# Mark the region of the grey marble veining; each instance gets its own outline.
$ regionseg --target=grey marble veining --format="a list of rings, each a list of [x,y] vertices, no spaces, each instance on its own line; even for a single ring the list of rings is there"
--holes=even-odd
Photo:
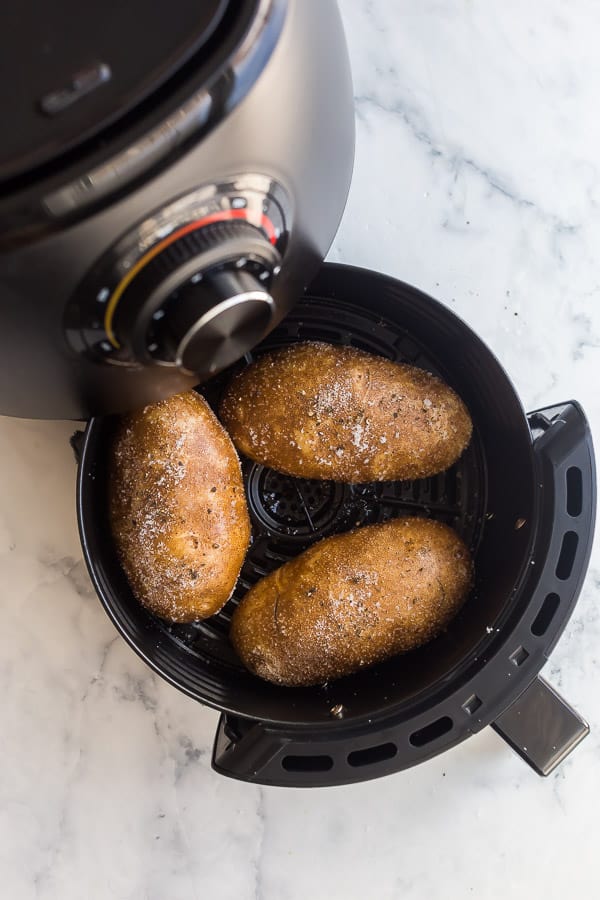
[[[191,900],[258,900],[448,898],[595,897],[600,759],[600,555],[597,549],[575,614],[544,673],[590,721],[592,734],[554,775],[541,781],[489,730],[420,767],[374,783],[308,792],[258,788],[216,777],[209,768],[216,716],[154,677],[118,637],[96,600],[81,561],[74,509],[75,468],[68,444],[72,424],[0,420],[0,689],[2,700],[0,799],[0,896],[9,900]],[[529,409],[575,397],[583,403],[600,446],[600,76],[597,46],[600,9],[592,0],[485,3],[475,0],[344,0],[341,4],[352,58],[358,130],[355,175],[348,206],[330,257],[402,277],[449,304],[479,332],[505,365]]]

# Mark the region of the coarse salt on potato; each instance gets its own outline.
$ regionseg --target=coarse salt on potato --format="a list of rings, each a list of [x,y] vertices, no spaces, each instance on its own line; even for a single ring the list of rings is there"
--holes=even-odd
[[[441,632],[460,609],[469,591],[472,578],[472,559],[462,539],[448,526],[433,520],[411,517],[363,527],[347,533],[325,538],[256,583],[247,593],[234,613],[230,633],[232,642],[245,667],[262,678],[281,685],[313,685],[330,681],[424,644]]]
[[[437,377],[416,367],[393,362],[358,349],[306,341],[263,356],[235,377],[222,398],[219,414],[239,451],[255,461],[292,476],[350,483],[423,478],[437,474],[454,464],[470,441],[472,430],[470,415],[460,397]]]
[[[156,614],[174,622],[186,622],[211,616],[220,610],[233,592],[249,543],[250,526],[239,460],[232,442],[204,399],[195,392],[188,392],[170,398],[123,417],[119,422],[111,450],[109,490],[111,528],[121,562],[136,598]]]

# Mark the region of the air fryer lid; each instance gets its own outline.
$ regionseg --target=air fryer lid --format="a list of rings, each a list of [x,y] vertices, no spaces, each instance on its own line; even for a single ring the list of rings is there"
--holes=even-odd
[[[54,158],[103,128],[156,90],[195,54],[207,52],[207,45],[226,16],[231,3],[227,0],[171,0],[167,3],[129,0],[125,3],[69,0],[41,3],[36,0],[22,0],[18,3],[4,3],[0,9],[0,56],[2,60],[3,78],[0,87],[0,107],[5,125],[0,150],[0,180],[17,175]]]

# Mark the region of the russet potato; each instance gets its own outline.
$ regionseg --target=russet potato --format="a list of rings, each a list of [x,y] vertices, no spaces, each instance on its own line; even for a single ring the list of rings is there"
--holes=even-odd
[[[109,493],[111,528],[121,562],[136,598],[156,614],[174,622],[186,622],[207,617],[219,611],[232,593],[249,544],[250,526],[239,460],[230,439],[204,399],[194,391],[175,396],[126,416],[119,423],[111,449]]]
[[[230,637],[241,660],[250,671],[264,679],[282,685],[315,685],[335,679],[424,644],[443,630],[462,605],[471,587],[472,563],[468,549],[458,535],[447,525],[423,518],[398,518],[383,524],[372,525],[324,539],[255,584],[245,596],[233,615]]]
[[[253,460],[289,475],[310,479],[323,479],[350,483],[424,478],[445,471],[457,460],[471,439],[472,425],[468,411],[456,393],[435,376],[423,370],[351,348],[315,342],[293,344],[280,351],[265,354],[235,377],[222,398],[219,413],[238,450]]]

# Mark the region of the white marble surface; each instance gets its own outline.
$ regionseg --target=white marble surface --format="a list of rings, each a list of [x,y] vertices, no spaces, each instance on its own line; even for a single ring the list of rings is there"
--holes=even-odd
[[[71,425],[1,420],[0,425],[0,697],[0,895],[8,900],[190,900],[260,900],[442,898],[596,898],[600,730],[599,614],[600,552],[596,551],[580,604],[545,673],[590,720],[593,733],[549,780],[540,780],[489,730],[425,766],[379,781],[351,787],[308,792],[258,788],[218,778],[208,766],[216,716],[156,679],[114,633],[92,592],[80,558],[74,511],[74,465],[67,443]],[[600,67],[597,48],[600,8],[593,0],[507,0],[499,5],[473,0],[342,0],[353,64],[358,118],[357,162],[351,198],[330,258],[361,264],[402,277],[447,302],[477,330],[501,358],[529,407],[576,397],[585,405],[600,446]]]

